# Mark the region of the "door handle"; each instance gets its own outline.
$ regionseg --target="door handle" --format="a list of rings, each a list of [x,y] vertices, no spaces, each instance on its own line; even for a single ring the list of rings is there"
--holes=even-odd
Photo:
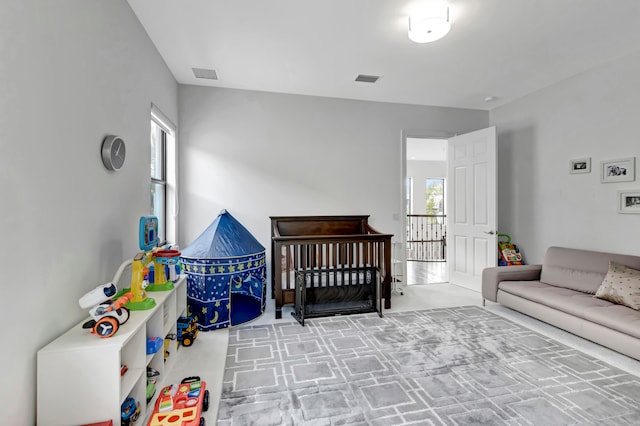
[[[496,233],[493,231],[482,231],[485,233],[490,235],[494,235]]]

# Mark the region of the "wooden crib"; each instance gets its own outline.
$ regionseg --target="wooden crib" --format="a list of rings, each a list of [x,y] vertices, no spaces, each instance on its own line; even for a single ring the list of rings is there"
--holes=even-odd
[[[368,223],[368,215],[351,216],[271,216],[271,269],[272,297],[275,298],[276,318],[281,318],[281,310],[283,305],[295,303],[296,272],[307,271],[324,271],[320,276],[334,277],[330,280],[320,280],[312,285],[319,286],[339,286],[345,284],[358,285],[352,278],[354,271],[369,268],[375,268],[381,282],[381,295],[384,300],[384,309],[390,309],[391,303],[391,234],[383,234],[373,229]]]

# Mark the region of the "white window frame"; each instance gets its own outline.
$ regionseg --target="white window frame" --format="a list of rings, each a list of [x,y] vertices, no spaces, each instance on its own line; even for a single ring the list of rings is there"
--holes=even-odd
[[[152,121],[157,125],[163,129],[166,134],[164,164],[166,188],[165,201],[166,210],[165,215],[165,240],[161,243],[174,244],[178,241],[178,215],[179,211],[178,194],[178,153],[176,140],[177,126],[161,112],[156,106],[152,104],[150,115]],[[151,195],[151,184],[150,186],[150,197]]]

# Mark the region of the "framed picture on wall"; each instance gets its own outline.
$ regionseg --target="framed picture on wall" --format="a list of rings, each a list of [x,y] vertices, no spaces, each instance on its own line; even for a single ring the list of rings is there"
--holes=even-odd
[[[591,158],[584,158],[574,159],[570,160],[570,174],[591,173]]]
[[[619,190],[618,193],[618,213],[636,214],[640,214],[640,190]]]
[[[601,182],[606,183],[616,182],[635,181],[635,157],[621,159],[604,161],[601,162]]]

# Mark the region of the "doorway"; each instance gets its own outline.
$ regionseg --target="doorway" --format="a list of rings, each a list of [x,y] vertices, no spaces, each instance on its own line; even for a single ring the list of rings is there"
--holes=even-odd
[[[447,219],[445,210],[447,203],[445,198],[447,181],[447,139],[406,137],[406,180],[405,184],[406,192],[405,202],[406,208],[405,232],[406,236],[406,285],[447,283],[448,273],[446,239]]]

